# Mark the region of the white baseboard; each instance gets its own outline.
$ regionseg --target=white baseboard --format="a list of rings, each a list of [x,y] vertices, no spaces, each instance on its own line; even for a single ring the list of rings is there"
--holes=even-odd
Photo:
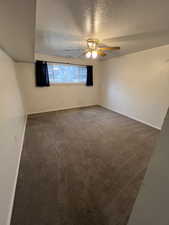
[[[97,106],[98,105],[109,110],[117,113],[124,116],[139,122],[151,127],[155,128],[156,129],[161,130],[161,127],[158,127],[150,123],[144,121],[132,116],[129,116],[117,110],[114,110],[109,107],[105,106],[106,105],[96,104],[92,104],[88,105],[79,105],[68,107],[55,108],[55,109],[42,110],[30,112],[27,114],[29,115],[41,113],[43,113],[55,111],[65,110],[69,109],[82,108],[94,106]]]
[[[66,110],[71,109],[82,108],[94,106],[99,105],[97,104],[91,104],[89,105],[79,105],[68,107],[64,107],[52,109],[42,110],[29,112],[28,115],[36,114],[49,112],[56,111]]]
[[[111,109],[111,108],[104,105],[99,105],[102,107],[107,109],[111,111],[119,114],[131,119],[139,122],[151,127],[156,129],[161,130],[161,127],[158,127],[150,123],[144,121],[132,116],[129,116],[119,111]]]
[[[15,194],[17,182],[19,170],[20,162],[22,152],[24,140],[26,127],[27,117],[27,115],[25,115],[25,119],[23,129],[23,131],[20,144],[19,151],[20,149],[19,153],[19,157],[16,170],[16,174],[13,188],[11,202],[8,215],[7,224],[5,225],[10,225],[11,221],[12,214],[14,202],[15,196]]]

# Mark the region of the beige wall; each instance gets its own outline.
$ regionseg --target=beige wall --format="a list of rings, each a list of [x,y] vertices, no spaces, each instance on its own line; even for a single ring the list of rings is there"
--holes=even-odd
[[[9,225],[13,201],[14,194],[17,175],[18,172],[19,162],[22,146],[26,119],[21,97],[16,78],[15,64],[10,57],[9,57],[0,49],[0,110],[0,225]]]
[[[150,163],[139,194],[135,203],[128,225],[169,225],[169,111],[168,111],[161,134],[160,139]]]
[[[98,70],[97,63],[94,64],[94,87],[88,87],[84,84],[61,84],[51,85],[50,87],[46,87],[40,88],[35,86],[35,77],[34,64],[24,63],[17,63],[17,71],[19,76],[19,80],[26,104],[27,112],[30,113],[34,113],[50,111],[83,106],[94,105],[98,103]],[[63,62],[67,62],[79,64],[91,64],[91,61],[85,60],[78,60],[58,58],[54,57],[40,56],[36,56],[37,58],[50,61]]]
[[[164,118],[166,114],[169,103],[169,46],[160,47],[124,56],[114,58],[100,63],[100,70],[101,72],[100,77],[102,78],[101,93],[102,98],[100,104],[114,111],[116,111],[129,117],[143,122],[154,127],[161,128]]]

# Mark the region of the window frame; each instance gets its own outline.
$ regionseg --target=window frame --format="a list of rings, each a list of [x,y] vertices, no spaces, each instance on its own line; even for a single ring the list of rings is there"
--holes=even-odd
[[[86,83],[86,81],[82,82],[81,81],[77,82],[50,82],[50,75],[49,78],[50,86],[61,85],[61,86],[64,85],[85,85]],[[80,65],[71,63],[57,62],[47,62],[47,65],[62,65],[73,66],[82,67],[86,67],[87,70],[87,67],[86,65]],[[87,78],[87,71],[86,72],[86,80]]]

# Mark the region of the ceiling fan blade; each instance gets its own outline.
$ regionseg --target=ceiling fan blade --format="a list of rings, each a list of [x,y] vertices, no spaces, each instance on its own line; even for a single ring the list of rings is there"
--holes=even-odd
[[[84,52],[80,52],[82,53],[79,55],[78,54],[78,58],[84,57],[86,53],[86,51],[82,51]]]
[[[118,46],[114,46],[116,47],[99,47],[100,50],[120,50],[120,47]]]
[[[97,52],[99,56],[106,56],[107,54],[101,50],[98,50]]]

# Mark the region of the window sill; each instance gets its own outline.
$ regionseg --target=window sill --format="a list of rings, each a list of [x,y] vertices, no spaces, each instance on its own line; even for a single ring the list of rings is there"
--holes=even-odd
[[[54,86],[61,86],[74,85],[86,85],[86,83],[82,82],[78,83],[52,83],[49,85]]]

